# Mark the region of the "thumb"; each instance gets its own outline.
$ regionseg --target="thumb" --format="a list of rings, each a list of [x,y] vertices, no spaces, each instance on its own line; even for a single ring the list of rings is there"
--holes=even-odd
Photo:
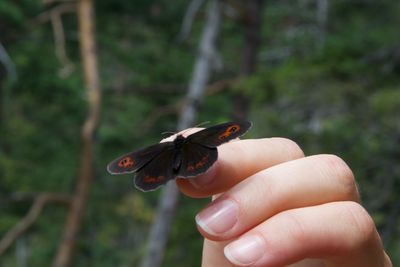
[[[206,239],[204,239],[203,253],[202,258],[202,267],[216,267],[214,266],[223,267],[230,267],[233,265],[225,258],[224,253],[224,247],[231,241],[213,241]]]

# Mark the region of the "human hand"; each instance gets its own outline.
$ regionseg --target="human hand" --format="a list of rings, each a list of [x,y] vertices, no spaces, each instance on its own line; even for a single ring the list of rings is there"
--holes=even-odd
[[[298,267],[302,266],[357,267],[392,267],[391,261],[385,253],[378,233],[371,217],[361,205],[353,173],[343,160],[333,155],[317,155],[305,157],[298,145],[287,139],[276,138],[233,141],[218,147],[219,154],[218,161],[204,174],[192,179],[178,179],[177,183],[183,193],[192,197],[204,197],[213,196],[213,201],[195,217],[200,233],[206,238],[204,242],[202,267],[247,266],[258,266],[269,267],[285,266]],[[188,131],[183,134],[188,135],[194,131]]]

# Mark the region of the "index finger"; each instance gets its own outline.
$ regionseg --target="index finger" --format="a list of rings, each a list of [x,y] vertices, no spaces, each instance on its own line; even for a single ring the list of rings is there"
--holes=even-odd
[[[191,197],[206,197],[223,192],[255,173],[267,168],[281,163],[299,158],[304,157],[304,153],[296,143],[288,139],[282,138],[265,138],[263,139],[250,139],[234,141],[224,144],[218,147],[218,159],[214,165],[205,173],[193,178],[187,179],[177,179],[176,181],[182,192]]]

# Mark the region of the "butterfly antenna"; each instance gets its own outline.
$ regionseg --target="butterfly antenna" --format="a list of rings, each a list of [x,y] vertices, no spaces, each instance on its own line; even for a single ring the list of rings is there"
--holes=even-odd
[[[190,127],[182,132],[181,134],[183,134],[189,130],[193,128],[199,127],[206,124],[210,123],[210,121],[206,121],[201,123],[200,123],[194,126]]]
[[[202,122],[198,124],[195,126],[193,127],[199,127],[210,123],[210,121],[206,121]]]
[[[176,134],[176,132],[167,131],[165,132],[160,133],[163,135],[168,135],[166,134],[172,135]]]

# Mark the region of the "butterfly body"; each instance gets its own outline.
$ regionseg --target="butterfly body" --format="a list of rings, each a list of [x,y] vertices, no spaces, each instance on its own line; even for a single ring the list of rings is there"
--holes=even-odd
[[[136,173],[134,181],[135,186],[143,191],[147,191],[154,190],[168,181],[177,177],[184,178],[193,177],[205,172],[214,164],[218,157],[218,153],[217,146],[229,141],[242,135],[250,128],[251,122],[229,122],[207,128],[186,137],[179,135],[172,141],[160,143],[129,153],[118,158],[113,161],[107,166],[107,170],[112,174]]]
[[[181,150],[183,146],[185,143],[186,138],[179,134],[173,142],[175,153],[174,152],[173,169],[174,173],[176,173],[177,174],[181,165],[182,156],[181,154]]]

